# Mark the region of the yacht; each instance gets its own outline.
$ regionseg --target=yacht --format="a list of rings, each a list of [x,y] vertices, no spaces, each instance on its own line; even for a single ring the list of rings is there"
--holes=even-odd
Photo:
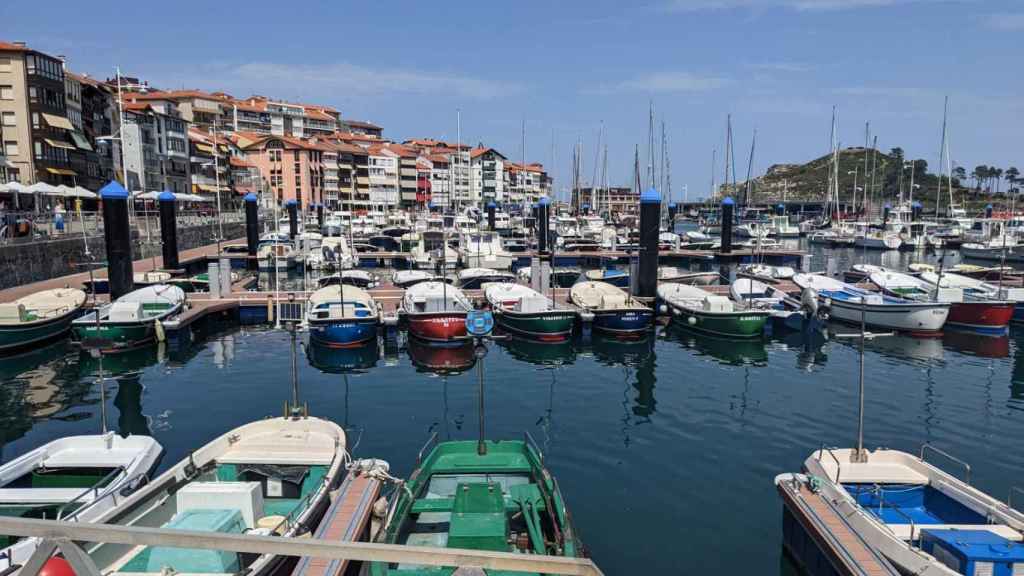
[[[472,268],[487,268],[505,270],[510,269],[516,257],[505,250],[500,235],[495,232],[476,232],[461,235],[458,249],[459,259],[463,267]]]

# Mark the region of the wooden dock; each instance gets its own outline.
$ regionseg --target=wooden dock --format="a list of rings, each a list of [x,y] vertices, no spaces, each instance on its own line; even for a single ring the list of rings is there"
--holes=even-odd
[[[380,481],[354,470],[349,472],[336,494],[332,495],[332,502],[312,537],[315,539],[331,542],[360,542],[368,531],[373,510],[373,505],[380,493],[382,486]],[[341,576],[345,574],[350,562],[346,559],[336,559],[304,557],[297,564],[292,572],[292,576]]]
[[[818,564],[810,558],[817,559],[814,552],[821,553],[835,572],[822,572],[819,568],[811,573],[833,573],[843,576],[899,576],[899,572],[891,563],[854,531],[846,519],[833,504],[822,493],[812,491],[805,482],[792,483],[785,480],[777,483],[777,489],[783,501],[785,510],[796,521],[796,525],[784,525],[784,545],[792,558],[809,568],[808,564]],[[795,533],[798,526],[804,534]],[[811,540],[802,539],[803,534]]]

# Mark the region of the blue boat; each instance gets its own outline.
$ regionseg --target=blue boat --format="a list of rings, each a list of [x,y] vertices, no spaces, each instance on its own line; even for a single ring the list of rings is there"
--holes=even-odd
[[[337,285],[321,288],[309,296],[307,318],[309,326],[310,339],[312,343],[330,347],[354,347],[376,339],[379,320],[379,310],[377,304],[365,290],[342,283]]]
[[[629,288],[630,276],[628,272],[616,269],[598,269],[596,270],[588,270],[585,274],[586,279],[590,281],[601,282],[607,283],[620,288]]]
[[[603,333],[625,338],[642,336],[652,327],[654,319],[654,311],[633,298],[622,289],[606,282],[587,281],[575,284],[570,290],[570,300],[577,306],[593,315],[593,329]]]

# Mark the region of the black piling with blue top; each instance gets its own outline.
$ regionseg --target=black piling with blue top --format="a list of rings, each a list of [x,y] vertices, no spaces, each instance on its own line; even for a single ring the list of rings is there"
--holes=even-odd
[[[911,221],[915,222],[921,219],[923,208],[922,202],[914,201],[911,207]]]
[[[113,301],[133,290],[133,266],[131,244],[131,235],[128,216],[128,192],[117,181],[112,181],[99,191],[102,205],[110,298]]]
[[[316,204],[316,209],[318,225],[318,229],[322,230],[324,225],[324,204]]]
[[[495,231],[495,216],[496,204],[491,200],[486,206],[486,210],[488,226],[488,230]]]
[[[661,197],[655,188],[651,187],[640,195],[640,238],[640,254],[638,270],[640,274],[636,284],[637,288],[636,296],[643,298],[652,298],[656,297],[658,258],[660,225],[661,213]]]
[[[539,200],[537,210],[537,232],[538,252],[543,253],[547,252],[548,248],[549,209],[550,201],[546,196]]]
[[[247,252],[249,257],[247,268],[251,270],[257,270],[258,264],[256,259],[259,239],[258,218],[258,196],[254,193],[250,192],[244,198],[246,221]]]
[[[885,225],[888,221],[891,209],[891,204],[887,203],[886,203],[883,208],[883,225]]]
[[[289,238],[293,240],[297,235],[297,224],[298,204],[296,200],[292,199],[286,202],[286,208],[288,213],[289,223]]]
[[[785,214],[785,205],[780,203],[776,207],[776,214],[779,216],[784,216]]]
[[[730,197],[726,197],[721,204],[720,216],[721,220],[721,253],[726,254],[731,253],[732,236],[733,226],[735,201]]]
[[[176,197],[174,193],[166,190],[158,195],[161,233],[163,266],[164,270],[177,270],[179,266],[179,258],[176,228]]]

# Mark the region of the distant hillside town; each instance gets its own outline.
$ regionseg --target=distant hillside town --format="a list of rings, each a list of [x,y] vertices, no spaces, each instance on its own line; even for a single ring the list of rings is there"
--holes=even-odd
[[[225,93],[196,90],[163,90],[139,78],[118,75],[104,80],[71,71],[66,58],[41,52],[19,42],[0,42],[0,183],[12,182],[78,186],[95,191],[113,178],[123,182],[132,193],[164,190],[237,200],[249,192],[260,192],[266,202],[296,200],[304,205],[323,204],[329,209],[371,214],[430,204],[442,207],[469,205],[532,203],[551,192],[552,180],[541,163],[517,164],[492,147],[424,138],[395,142],[384,137],[382,127],[367,121],[348,118],[330,105],[289,102],[261,95],[239,98]]]

